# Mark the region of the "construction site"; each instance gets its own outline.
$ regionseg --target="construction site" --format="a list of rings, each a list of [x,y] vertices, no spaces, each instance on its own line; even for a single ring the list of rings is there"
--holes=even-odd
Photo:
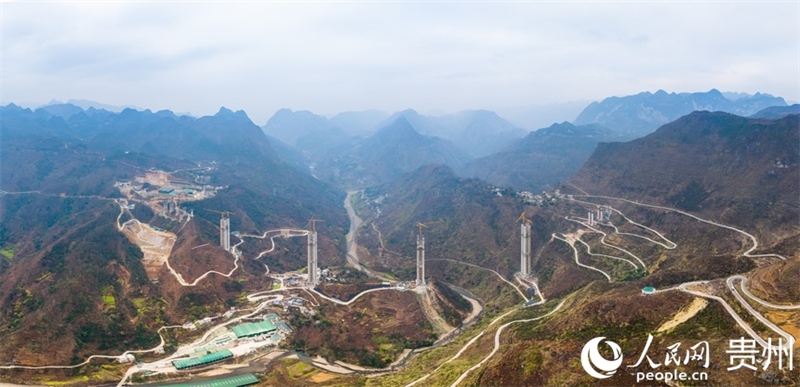
[[[217,192],[225,187],[193,183],[186,179],[177,177],[170,173],[159,170],[150,170],[141,175],[137,176],[130,180],[117,181],[114,185],[123,196],[127,206],[136,205],[132,203],[141,203],[146,205],[158,215],[179,222],[187,222],[194,217],[193,211],[182,208],[180,203],[203,200],[216,196]],[[208,181],[202,178],[198,181]]]
[[[139,247],[143,254],[142,262],[149,280],[154,282],[158,281],[159,272],[168,259],[175,243],[178,237],[173,233],[157,229],[136,219],[131,219],[121,225],[120,230],[131,242]]]
[[[247,301],[260,303],[255,312],[237,317],[239,311],[232,309],[222,315],[208,317],[185,323],[182,328],[191,331],[205,331],[202,338],[184,347],[163,361],[152,363],[151,369],[160,372],[202,371],[231,362],[241,362],[242,358],[268,347],[276,351],[279,343],[289,339],[289,345],[315,351],[323,349],[342,352],[341,358],[350,363],[384,365],[408,356],[415,348],[428,347],[436,341],[453,339],[464,325],[473,323],[483,313],[483,305],[470,294],[455,292],[436,279],[431,284],[426,274],[426,229],[445,222],[440,220],[415,223],[415,278],[395,278],[369,269],[360,263],[356,252],[348,255],[349,266],[321,267],[317,225],[322,220],[312,217],[305,228],[281,228],[254,235],[231,230],[231,220],[238,215],[223,209],[205,209],[219,215],[218,242],[200,244],[191,248],[193,256],[196,249],[218,249],[227,252],[234,264],[228,273],[177,264],[170,265],[170,256],[184,227],[192,222],[194,213],[181,207],[182,202],[203,200],[214,196],[221,187],[194,184],[162,171],[150,171],[129,181],[118,181],[116,185],[125,198],[115,200],[121,209],[116,227],[144,252],[142,260],[149,280],[157,283],[165,265],[181,286],[195,286],[210,275],[230,277],[239,269],[243,259],[263,262],[268,277],[273,281],[272,289],[247,295]],[[284,239],[305,236],[305,266],[290,271],[278,272],[269,269],[267,256],[276,250],[276,238]],[[520,263],[517,281],[525,288],[537,290],[531,267],[531,222],[524,214],[517,220],[521,228]],[[180,224],[175,233],[138,221],[132,213],[136,205],[148,206],[156,215]],[[329,339],[330,331],[319,323],[336,320],[345,325],[336,336]],[[522,296],[525,306],[537,304],[509,281],[504,281]],[[245,258],[241,245],[259,240],[257,249],[249,248]],[[347,234],[348,246],[356,251],[355,232]],[[184,280],[187,270],[192,272],[193,280]],[[589,214],[602,219],[604,214]],[[125,214],[129,219],[121,224]],[[308,327],[308,321],[317,322]]]

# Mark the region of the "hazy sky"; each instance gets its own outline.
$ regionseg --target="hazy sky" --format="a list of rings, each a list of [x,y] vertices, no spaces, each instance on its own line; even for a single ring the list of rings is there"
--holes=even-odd
[[[2,40],[1,104],[43,102],[52,100],[87,99],[111,104],[189,112],[198,115],[214,114],[220,106],[244,110],[261,126],[279,108],[305,109],[324,114],[372,108],[393,112],[402,109],[454,111],[478,108],[496,109],[579,100],[592,100],[656,90],[765,92],[794,101],[800,100],[800,2],[581,2],[475,3],[378,3],[374,2],[246,3],[0,3]]]

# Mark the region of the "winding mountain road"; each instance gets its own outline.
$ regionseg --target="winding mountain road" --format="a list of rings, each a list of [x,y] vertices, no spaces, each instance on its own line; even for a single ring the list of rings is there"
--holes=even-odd
[[[789,310],[800,309],[800,305],[783,305],[773,304],[767,301],[761,299],[754,295],[746,288],[746,284],[747,278],[741,275],[737,275],[729,278],[741,279],[740,287],[744,294],[758,303],[766,307],[771,308],[785,310]]]
[[[500,345],[500,336],[505,328],[513,324],[536,321],[547,317],[558,311],[563,305],[565,301],[561,301],[553,310],[544,315],[535,318],[515,320],[506,323],[499,327],[495,334],[493,350],[481,361],[461,374],[455,382],[451,384],[451,387],[455,387],[466,378],[469,373],[470,372],[480,367],[493,356],[494,356],[499,349]]]
[[[791,348],[795,340],[794,337],[781,329],[769,320],[764,317],[749,304],[739,293],[734,286],[733,282],[737,280],[744,282],[746,278],[740,275],[735,275],[730,277],[726,280],[726,284],[734,296],[745,309],[754,317],[774,332],[786,339],[784,342],[784,347]]]
[[[263,256],[274,251],[276,246],[274,239],[278,237],[286,238],[307,236],[309,234],[309,230],[285,228],[281,228],[283,229],[278,229],[265,231],[262,235],[258,235],[242,234],[240,239],[246,238],[250,238],[263,239],[267,238],[268,234],[277,234],[270,236],[271,248],[267,250],[261,251],[254,259],[259,259]]]
[[[580,263],[579,258],[579,253],[576,247],[574,246],[575,240],[572,236],[564,235],[564,238],[558,237],[554,232],[551,237],[557,239],[566,243],[573,249],[574,253],[574,258],[577,265],[581,267],[596,271],[602,274],[607,278],[608,282],[613,282],[609,274],[598,268]]]
[[[361,292],[348,301],[343,301],[333,298],[327,296],[319,292],[315,289],[311,289],[312,292],[324,299],[339,305],[349,305],[356,301],[359,298],[365,294],[379,291],[396,290],[395,288],[387,287],[379,288],[365,290]]]
[[[741,280],[740,287],[744,293],[755,301],[767,307],[777,307],[777,309],[800,309],[800,307],[790,306],[782,306],[769,303],[754,296],[745,288],[746,277],[739,275],[734,275],[726,279],[726,285],[739,303],[755,318],[771,330],[784,338],[783,348],[792,348],[795,338],[778,327],[759,313],[739,294],[734,285],[735,280]],[[737,232],[749,238],[752,242],[752,246],[741,255],[745,257],[754,258],[772,257],[786,261],[786,257],[776,254],[752,254],[759,246],[757,238],[751,234],[737,228],[701,218],[695,215],[677,209],[641,203],[620,198],[589,195],[574,195],[579,196],[621,201],[640,206],[675,212],[692,218],[701,222]],[[688,287],[707,283],[709,281],[693,281],[678,285],[676,289],[696,296],[713,299],[721,303],[726,310],[743,330],[761,346],[767,348],[770,344],[760,337],[736,312],[722,297],[688,289]]]
[[[671,245],[667,245],[662,243],[641,235],[630,233],[620,232],[616,226],[612,222],[604,223],[598,223],[602,225],[607,225],[614,228],[616,233],[620,235],[626,235],[644,239],[661,246],[669,250],[675,249],[678,245],[667,238],[662,234],[656,230],[636,222],[627,217],[620,211],[612,207],[611,210],[619,214],[625,220],[634,225],[652,232]],[[573,201],[590,205],[597,205],[596,203],[588,202],[572,198]]]
[[[516,307],[501,315],[492,320],[487,326],[487,327],[469,341],[452,357],[443,363],[435,369],[429,373],[406,385],[405,387],[410,387],[426,379],[443,367],[446,364],[454,360],[460,356],[464,351],[486,333],[489,328],[498,321],[502,319],[512,313],[520,309],[520,307]]]
[[[770,257],[775,257],[785,261],[786,257],[776,254],[750,254],[758,248],[758,242],[755,236],[737,228],[701,218],[697,216],[677,209],[660,206],[641,203],[621,198],[591,195],[573,195],[575,196],[596,198],[621,201],[640,206],[659,209],[676,212],[695,219],[701,222],[728,229],[742,234],[749,238],[753,243],[752,247],[743,253],[742,255],[749,258]]]
[[[565,219],[572,222],[579,223],[593,232],[598,233],[602,235],[600,242],[604,245],[610,248],[617,250],[634,258],[639,262],[643,269],[646,269],[646,265],[644,264],[643,260],[634,254],[618,246],[610,244],[606,242],[607,233],[591,226],[586,222],[582,220],[571,219],[568,215]],[[639,237],[649,240],[649,238],[644,237],[634,234],[627,234]],[[662,245],[664,245],[654,241],[652,242]],[[616,229],[609,221],[609,224]],[[617,257],[617,259],[623,259],[618,257]],[[600,255],[598,254],[591,254],[594,255]],[[634,265],[635,269],[637,267]]]
[[[497,271],[480,266],[473,264],[452,259],[442,258],[435,258],[431,259],[427,259],[424,261],[446,261],[453,262],[461,264],[478,268],[484,270],[490,271],[496,275],[502,280],[508,284],[513,288],[520,294],[524,301],[528,301],[529,300],[525,294],[515,285],[504,277],[499,273]]]

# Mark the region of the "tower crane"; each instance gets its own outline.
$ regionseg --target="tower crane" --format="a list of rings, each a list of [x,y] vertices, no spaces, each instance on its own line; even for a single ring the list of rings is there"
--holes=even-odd
[[[324,222],[323,220],[317,219],[312,215],[308,222],[308,224],[310,229],[308,235],[307,247],[308,249],[307,266],[308,280],[309,284],[312,288],[317,286],[319,284],[318,267],[317,235],[315,228],[315,224],[318,222]]]
[[[443,220],[436,220],[438,221],[434,221],[425,223],[420,222],[416,222],[416,226],[419,228],[418,235],[421,236],[423,235],[422,229],[424,228],[428,228],[429,224],[430,225],[441,223],[445,223],[444,222]]]
[[[204,209],[207,211],[221,214],[223,218],[228,218],[230,214],[232,214],[235,212],[225,211],[221,211],[210,209]]]
[[[438,221],[428,222],[429,223],[416,222],[416,226],[418,227],[418,231],[416,247],[417,253],[417,273],[416,284],[420,289],[424,289],[426,284],[425,279],[425,259],[424,257],[425,241],[422,230],[424,228],[426,228],[430,225],[439,223],[443,223],[445,221],[439,220]]]
[[[316,232],[315,228],[315,224],[318,222],[325,222],[324,220],[318,219],[315,218],[313,214],[309,220],[308,219],[308,224],[310,227],[310,232]]]

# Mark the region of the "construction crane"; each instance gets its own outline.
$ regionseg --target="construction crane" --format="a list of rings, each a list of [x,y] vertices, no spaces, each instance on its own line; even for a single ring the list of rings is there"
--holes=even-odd
[[[444,222],[443,220],[437,220],[439,221],[428,222],[426,223],[416,222],[416,226],[418,227],[419,231],[418,235],[422,236],[422,228],[426,228],[430,225],[441,223],[445,223]]]
[[[315,232],[315,224],[318,222],[325,222],[324,220],[316,219],[313,214],[309,220],[308,219],[308,223],[310,226],[310,230],[311,232]]]
[[[309,226],[308,241],[307,245],[308,249],[308,263],[307,270],[309,283],[312,287],[316,287],[319,283],[318,268],[317,234],[315,228],[315,224],[318,222],[323,222],[323,220],[315,219],[312,213],[312,215],[308,222]]]
[[[221,211],[209,209],[204,209],[207,211],[221,214],[224,217],[222,218],[226,218],[230,216],[229,215],[234,213],[235,212],[225,211]]]
[[[517,223],[521,222],[525,224],[529,224],[533,223],[528,218],[527,220],[526,215],[524,211],[516,221],[515,223]]]
[[[416,249],[417,253],[416,262],[416,286],[420,289],[425,289],[426,282],[425,281],[425,240],[422,232],[422,228],[426,228],[430,225],[445,222],[441,220],[430,222],[427,223],[416,222],[419,232],[417,236]]]

